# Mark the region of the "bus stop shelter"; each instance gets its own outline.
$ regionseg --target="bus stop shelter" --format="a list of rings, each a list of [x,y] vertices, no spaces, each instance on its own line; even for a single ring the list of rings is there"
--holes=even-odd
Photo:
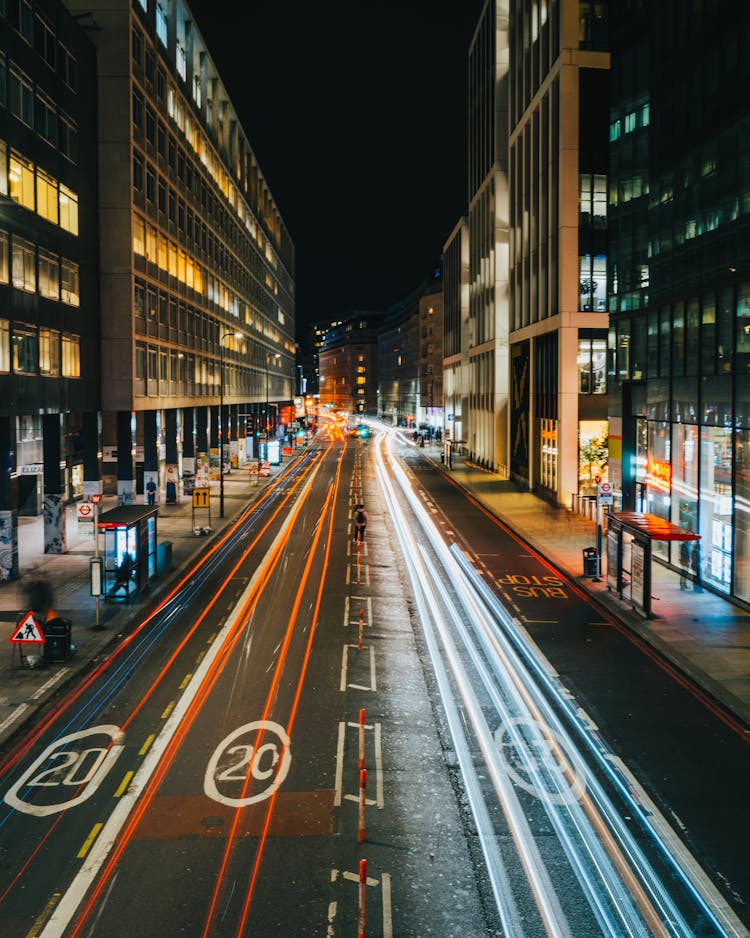
[[[608,525],[606,545],[607,557],[607,589],[615,589],[620,599],[629,599],[633,606],[647,618],[652,618],[651,592],[652,545],[654,541],[700,541],[700,536],[653,514],[634,512],[621,512],[608,515]]]
[[[126,600],[142,591],[157,572],[157,522],[158,506],[143,506],[127,505],[113,508],[99,516],[98,529],[104,536],[104,568],[103,595],[108,599]]]

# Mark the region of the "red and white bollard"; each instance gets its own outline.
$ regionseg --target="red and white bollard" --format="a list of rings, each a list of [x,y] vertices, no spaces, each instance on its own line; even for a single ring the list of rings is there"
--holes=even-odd
[[[359,811],[359,835],[358,839],[361,844],[365,838],[365,802],[366,780],[366,770],[361,768],[360,773]]]
[[[358,934],[358,938],[365,938],[366,902],[367,874],[367,860],[361,859],[359,865],[359,911]]]
[[[365,767],[365,761],[364,757],[365,753],[365,709],[359,709],[359,768],[361,772]]]
[[[363,638],[364,616],[364,610],[360,608],[359,617],[359,636],[358,647],[360,651],[363,647]]]

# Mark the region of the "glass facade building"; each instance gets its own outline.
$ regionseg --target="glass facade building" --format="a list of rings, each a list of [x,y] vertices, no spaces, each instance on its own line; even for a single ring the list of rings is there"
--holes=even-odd
[[[607,274],[610,318],[611,467],[623,494],[623,507],[652,512],[700,535],[699,548],[689,558],[665,543],[658,548],[663,559],[679,568],[688,566],[708,587],[750,603],[750,163],[750,63],[744,53],[750,41],[750,8],[738,6],[730,17],[723,15],[724,4],[710,0],[699,5],[656,0],[648,4],[625,2],[612,9],[612,91],[608,201],[610,262]]]

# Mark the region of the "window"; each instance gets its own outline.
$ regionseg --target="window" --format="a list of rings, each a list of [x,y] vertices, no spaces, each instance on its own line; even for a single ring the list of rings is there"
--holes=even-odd
[[[35,129],[38,134],[45,139],[53,146],[57,146],[57,118],[55,105],[44,95],[37,90],[35,108]]]
[[[12,67],[10,71],[8,90],[8,107],[14,115],[29,126],[33,126],[34,97],[31,81],[22,72]]]
[[[579,258],[580,268],[580,295],[579,299],[580,309],[586,311],[605,311],[607,307],[606,298],[606,275],[607,260],[605,255],[597,255],[585,254]]]
[[[78,232],[78,198],[77,194],[60,182],[59,191],[59,206],[60,226],[65,230],[77,236]]]
[[[58,224],[59,213],[58,208],[58,190],[57,181],[39,169],[37,167],[36,178],[36,210],[39,215],[56,225]]]
[[[77,60],[64,45],[58,43],[57,66],[58,74],[69,87],[76,92],[77,89]]]
[[[11,367],[10,344],[10,324],[8,320],[0,319],[0,372],[9,373]]]
[[[132,58],[133,62],[138,68],[142,67],[143,49],[143,42],[141,33],[139,29],[134,28],[132,32]]]
[[[133,187],[137,192],[142,192],[144,187],[144,166],[142,158],[138,154],[134,154],[132,167],[133,173]]]
[[[161,2],[157,2],[156,7],[156,29],[157,35],[162,44],[166,47],[168,43],[167,16]]]
[[[132,97],[132,119],[133,123],[137,128],[142,129],[143,125],[144,103],[142,95],[134,89]]]
[[[62,302],[72,306],[80,306],[79,270],[79,265],[64,258],[63,257],[61,265],[61,296]]]
[[[33,42],[33,16],[31,3],[26,0],[20,0],[19,17],[19,31],[22,37],[31,45]]]
[[[34,190],[34,175],[33,164],[12,150],[9,165],[10,198],[34,212],[35,205]]]
[[[0,283],[9,283],[9,245],[8,234],[4,231],[0,231]]]
[[[145,224],[142,218],[138,216],[133,216],[133,253],[140,256],[145,256]]]
[[[36,329],[31,326],[15,323],[13,327],[12,348],[12,371],[20,374],[38,374],[38,337]]]
[[[63,113],[59,113],[57,126],[58,132],[58,147],[60,152],[73,163],[77,163],[78,145],[78,126],[76,121]]]
[[[58,301],[60,298],[60,270],[59,257],[40,248],[38,254],[38,289],[41,296]]]
[[[581,174],[579,178],[580,222],[581,226],[602,230],[606,228],[607,199],[607,176],[599,174]]]
[[[14,235],[12,242],[12,283],[15,288],[29,292],[36,292],[36,262],[34,245]]]
[[[606,369],[606,361],[607,341],[605,337],[597,338],[579,337],[577,362],[579,379],[579,394],[607,394]]]
[[[54,71],[56,66],[56,41],[54,33],[48,25],[38,15],[35,17],[34,30],[34,48]]]
[[[65,377],[80,378],[80,336],[67,333],[63,333],[62,338],[62,375]]]
[[[145,132],[147,141],[153,145],[155,143],[156,125],[156,119],[154,111],[150,107],[146,107],[145,112]]]
[[[45,328],[41,328],[39,335],[39,372],[44,375],[57,376],[61,374],[61,351],[60,334],[57,330]]]

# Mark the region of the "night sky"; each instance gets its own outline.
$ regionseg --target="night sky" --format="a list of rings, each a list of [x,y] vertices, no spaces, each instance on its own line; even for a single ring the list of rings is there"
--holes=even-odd
[[[296,252],[297,334],[302,339],[304,323],[330,320],[354,310],[380,310],[406,295],[431,273],[438,261],[442,245],[466,207],[467,96],[466,85],[468,49],[483,0],[383,0],[375,5],[335,0],[321,4],[223,0],[188,0],[205,40],[293,240]]]

